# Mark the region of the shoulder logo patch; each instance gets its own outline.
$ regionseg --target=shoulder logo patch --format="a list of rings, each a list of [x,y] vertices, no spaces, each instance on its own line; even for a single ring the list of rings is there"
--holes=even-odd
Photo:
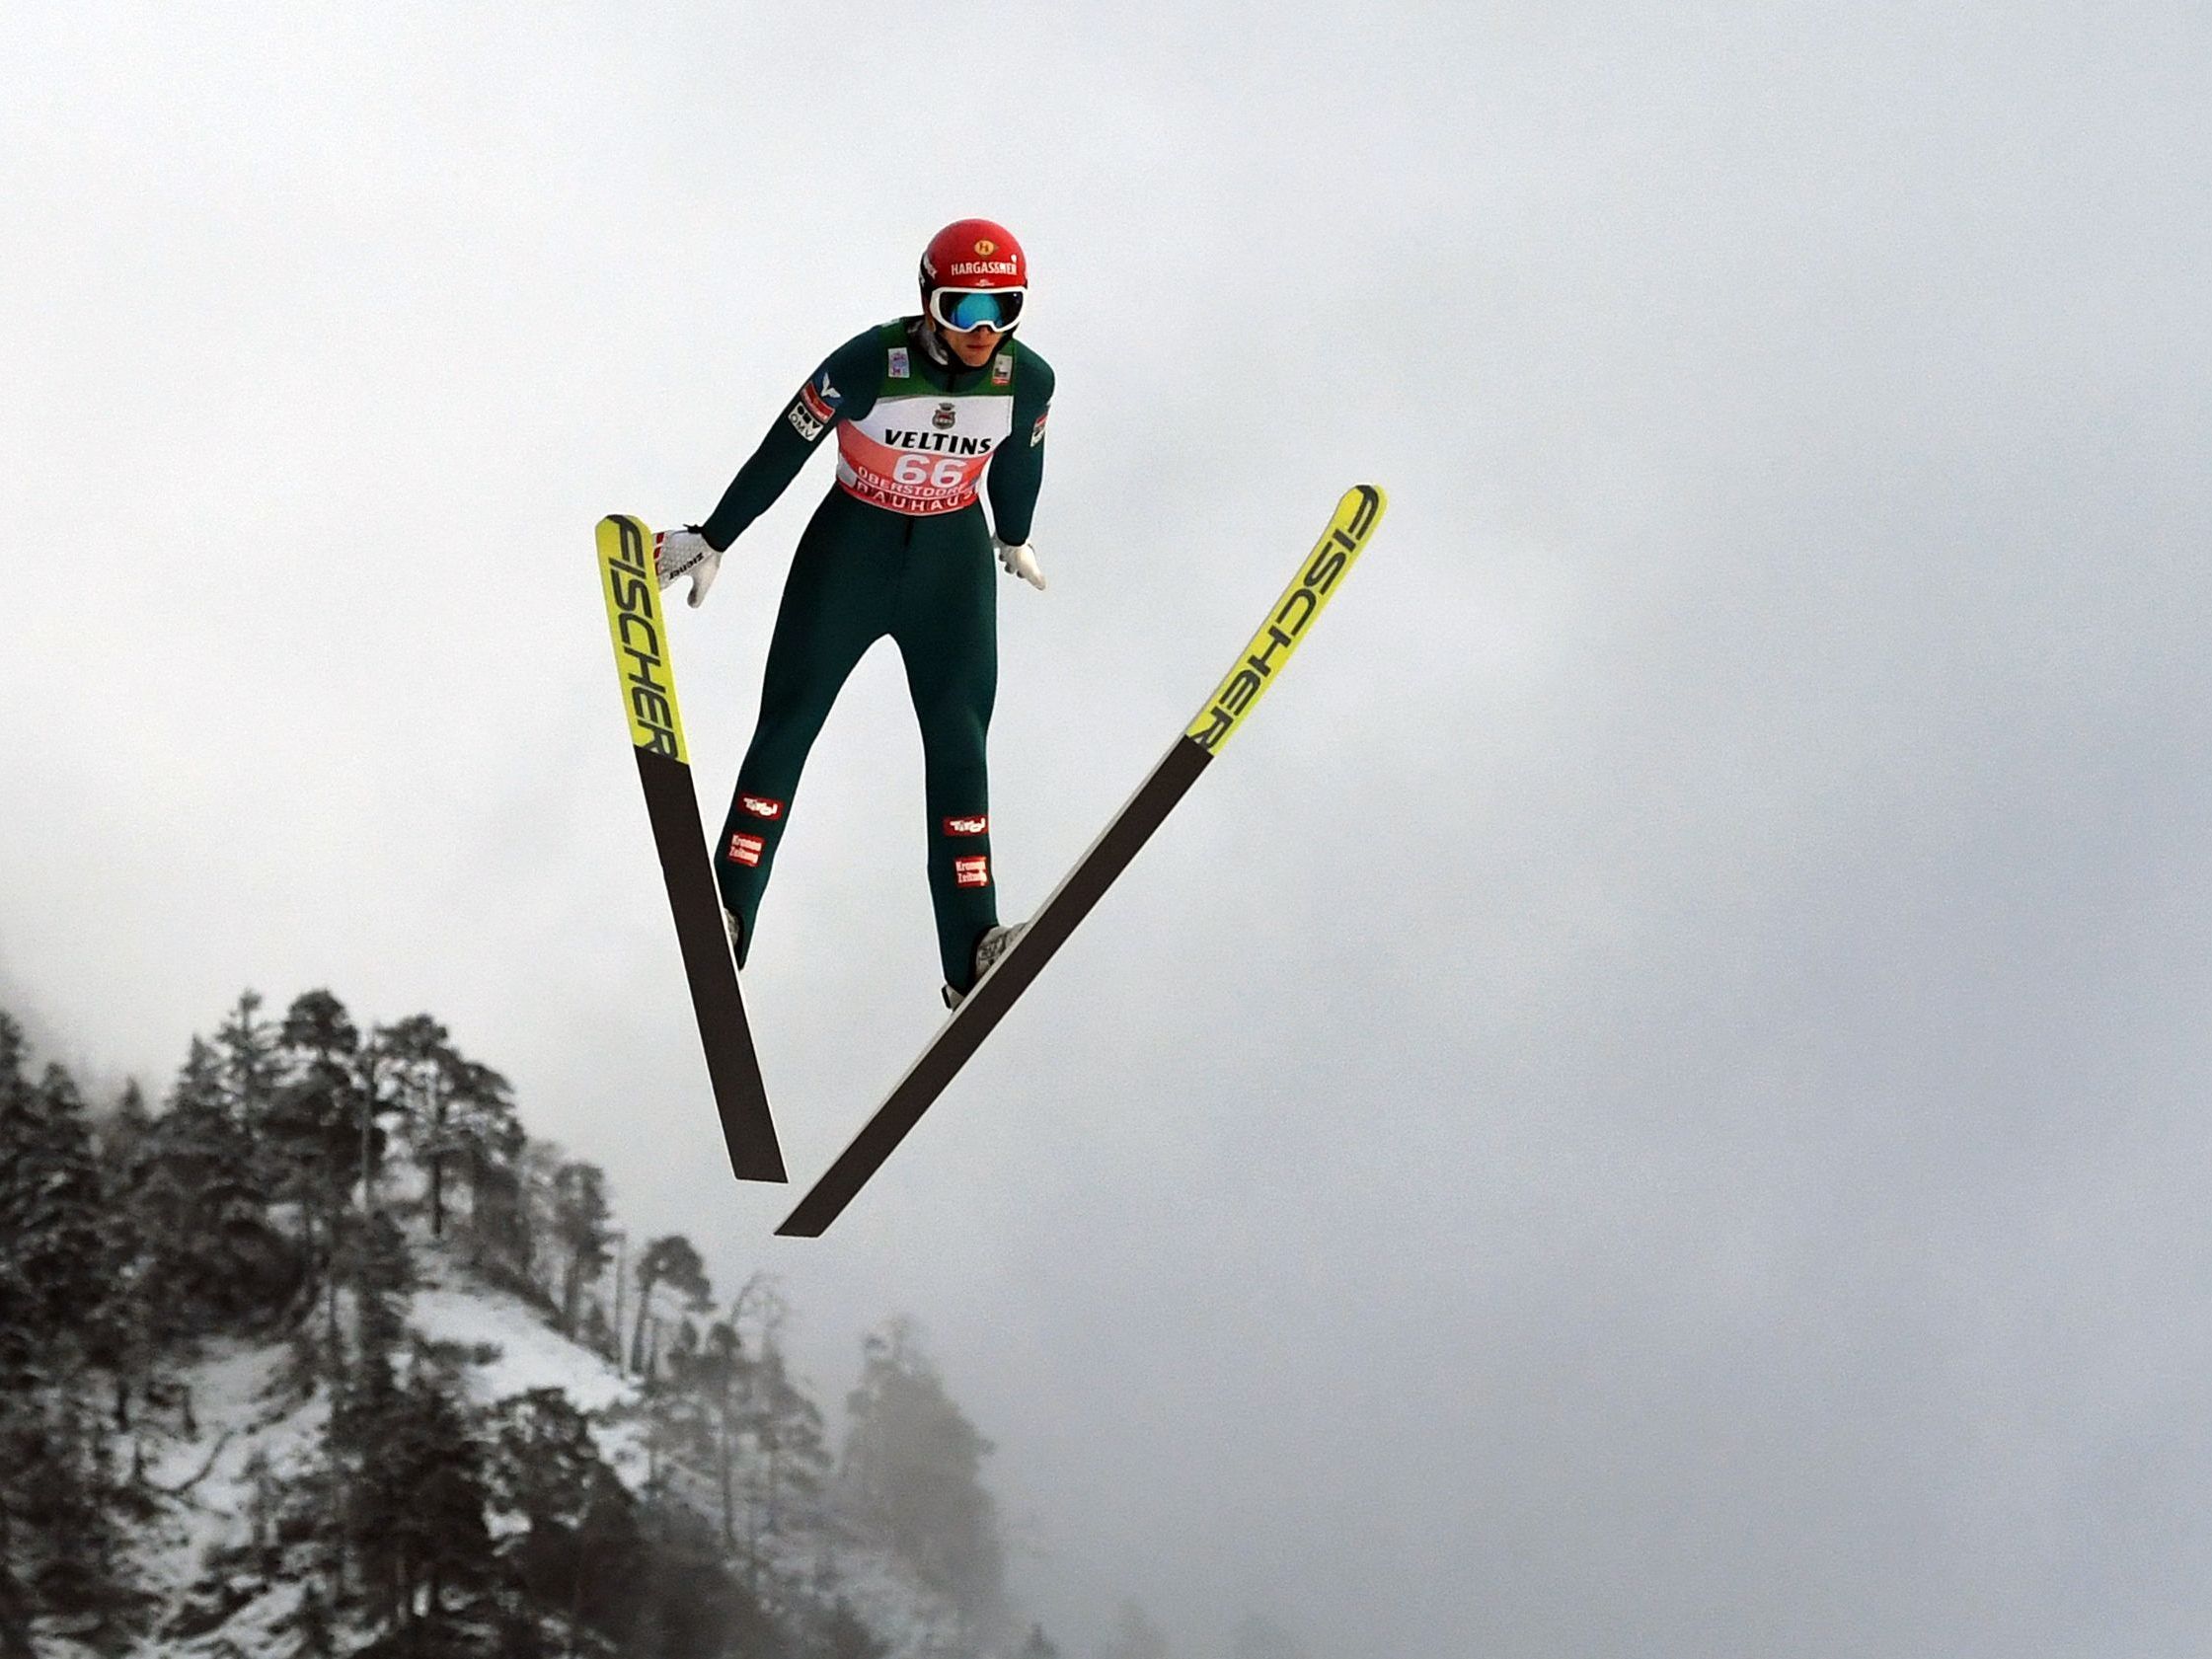
[[[910,377],[909,348],[904,346],[888,348],[887,374],[890,378],[901,379]]]
[[[994,357],[992,371],[992,384],[996,386],[1006,386],[1012,383],[1014,362],[1011,353],[1000,353]]]

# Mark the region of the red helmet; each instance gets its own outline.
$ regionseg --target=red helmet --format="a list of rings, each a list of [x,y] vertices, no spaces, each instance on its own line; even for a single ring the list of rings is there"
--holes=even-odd
[[[956,293],[1016,291],[1006,296],[1004,327],[1011,327],[1020,315],[1020,297],[1028,287],[1027,262],[1020,244],[1003,226],[985,219],[962,219],[945,227],[932,238],[922,258],[919,271],[923,311],[943,324],[951,321],[940,313],[936,297],[940,290]]]

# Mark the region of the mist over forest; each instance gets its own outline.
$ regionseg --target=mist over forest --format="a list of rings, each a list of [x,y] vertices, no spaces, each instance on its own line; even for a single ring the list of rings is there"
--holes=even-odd
[[[98,4],[0,5],[0,1005],[11,1017],[0,1138],[0,1659],[458,1649],[1098,1659],[2201,1658],[2212,1620],[2212,334],[2202,296],[2212,260],[2212,14],[2197,0],[1469,6],[1433,0],[892,6]],[[839,344],[918,310],[917,259],[941,226],[976,214],[1018,236],[1030,275],[1017,336],[1056,376],[1030,544],[1048,588],[998,573],[987,821],[1002,921],[1030,915],[1194,716],[1351,484],[1389,492],[1378,535],[1266,699],[861,1196],[819,1240],[776,1237],[794,1188],[732,1180],[610,665],[592,526],[698,523]],[[793,1187],[825,1170],[943,1020],[920,726],[899,652],[878,644],[852,670],[793,794],[742,985]],[[835,483],[816,454],[666,629],[706,825],[734,792],[801,536]]]
[[[834,1401],[793,1371],[781,1334],[796,1311],[770,1274],[719,1291],[689,1239],[630,1238],[601,1170],[526,1134],[511,1085],[425,1013],[364,1029],[331,992],[312,991],[277,1014],[246,992],[154,1099],[135,1081],[98,1101],[0,1011],[0,1654],[551,1654],[848,1659],[954,1652],[1047,1658],[1063,1651],[1009,1594],[1004,1524],[985,1476],[992,1444],[957,1405],[915,1320],[895,1314],[860,1338],[856,1381]],[[1105,1652],[1157,1659],[1166,1640],[1132,1601]]]

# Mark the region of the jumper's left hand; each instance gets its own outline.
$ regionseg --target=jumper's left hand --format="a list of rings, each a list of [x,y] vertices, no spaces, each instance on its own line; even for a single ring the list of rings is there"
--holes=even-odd
[[[1032,549],[1028,543],[1009,544],[994,534],[992,539],[994,549],[1001,564],[1009,574],[1020,576],[1041,591],[1047,586]]]

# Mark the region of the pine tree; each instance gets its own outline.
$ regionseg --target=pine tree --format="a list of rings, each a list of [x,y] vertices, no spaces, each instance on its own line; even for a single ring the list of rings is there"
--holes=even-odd
[[[565,1262],[560,1303],[563,1333],[572,1337],[577,1333],[582,1290],[603,1272],[609,1260],[613,1234],[603,1172],[594,1166],[576,1161],[561,1165],[554,1177],[554,1235],[564,1253]]]
[[[38,1086],[26,1088],[18,1074],[0,1109],[0,1320],[7,1340],[49,1352],[64,1333],[81,1334],[87,1314],[101,1302],[104,1289],[98,1278],[103,1198],[89,1121],[73,1081],[58,1066],[49,1066]]]
[[[620,1363],[622,1345],[621,1340],[602,1301],[595,1295],[586,1300],[583,1317],[573,1338],[588,1351],[597,1354],[611,1364]]]
[[[445,1138],[469,1186],[472,1221],[481,1218],[489,1185],[511,1183],[513,1168],[527,1139],[515,1114],[511,1084],[494,1068],[460,1056],[453,1077],[453,1094]]]
[[[712,1290],[702,1258],[686,1238],[676,1235],[652,1240],[640,1256],[635,1269],[639,1306],[631,1352],[631,1369],[645,1375],[648,1364],[646,1339],[653,1292],[660,1285],[676,1292],[693,1311],[702,1311],[712,1302]]]
[[[473,1264],[494,1281],[535,1299],[539,1292],[532,1273],[534,1261],[534,1237],[526,1190],[527,1171],[519,1160],[519,1146],[516,1155],[503,1158],[485,1157],[471,1166],[472,1208],[468,1229]]]
[[[32,1611],[107,1617],[121,1595],[113,1521],[108,1506],[114,1482],[112,1462],[98,1413],[89,1405],[90,1368],[109,1289],[100,1275],[104,1198],[88,1115],[72,1078],[54,1065],[34,1086],[22,1075],[25,1053],[20,1027],[0,1014],[0,1651],[26,1644]]]
[[[504,1512],[521,1518],[528,1534],[549,1536],[578,1527],[591,1496],[593,1471],[604,1467],[585,1414],[558,1388],[539,1388],[501,1401],[489,1418],[488,1479],[494,1502]]]
[[[745,1368],[744,1433],[752,1451],[745,1477],[748,1550],[757,1563],[761,1538],[781,1531],[786,1503],[794,1497],[809,1498],[820,1492],[831,1465],[820,1408],[791,1377],[780,1337],[792,1311],[779,1281],[771,1274],[755,1273],[740,1291],[731,1309],[731,1330],[741,1333],[748,1321],[753,1325],[752,1359]]]
[[[645,1562],[635,1621],[623,1651],[653,1659],[721,1659],[722,1655],[775,1652],[781,1645],[778,1634],[756,1602],[726,1573],[720,1545],[711,1527],[680,1503],[658,1502],[648,1504],[652,1545]]]
[[[379,1209],[350,1231],[337,1267],[354,1294],[355,1352],[335,1394],[326,1440],[334,1483],[341,1495],[340,1536],[373,1607],[388,1625],[402,1626],[408,1617],[406,1557],[398,1543],[412,1497],[409,1469],[392,1454],[401,1430],[401,1396],[394,1364],[405,1333],[400,1302],[413,1276],[404,1237],[388,1215]]]
[[[420,1588],[422,1616],[434,1625],[443,1623],[449,1612],[448,1593],[468,1599],[484,1592],[496,1577],[493,1550],[485,1514],[489,1496],[483,1474],[483,1458],[454,1384],[419,1364],[407,1389],[395,1404],[393,1442],[384,1450],[412,1497],[401,1515],[395,1541],[401,1560],[401,1579],[410,1597]]]
[[[260,1015],[264,1000],[258,991],[246,989],[218,1028],[215,1043],[223,1102],[235,1122],[259,1139],[273,1103],[280,1073],[278,1026]]]
[[[750,1429],[759,1453],[760,1477],[753,1487],[754,1536],[780,1532],[785,1506],[794,1497],[808,1498],[821,1491],[832,1461],[827,1448],[823,1415],[813,1399],[792,1380],[781,1344],[771,1334],[756,1366]]]
[[[32,1279],[19,1268],[15,1255],[19,1230],[29,1231],[37,1202],[30,1173],[38,1156],[29,1085],[22,1073],[27,1049],[20,1024],[0,1010],[0,1659],[35,1659],[31,1630],[36,1608],[16,1562],[33,1542],[23,1536],[29,1528],[16,1514],[23,1499],[16,1489],[34,1428],[32,1388],[38,1349],[35,1334],[15,1321],[19,1308],[27,1318],[37,1299]]]
[[[143,1292],[157,1338],[165,1342],[252,1322],[287,1307],[306,1273],[297,1248],[276,1233],[268,1218],[268,1199],[254,1139],[233,1113],[222,1060],[211,1046],[195,1036],[164,1112],[153,1121],[140,1146],[128,1194],[146,1249]]]
[[[337,1261],[351,1192],[374,1146],[364,1147],[364,1136],[374,1137],[372,1100],[362,1076],[360,1035],[343,1004],[327,990],[314,990],[295,998],[278,1030],[283,1076],[266,1122],[281,1192],[299,1206],[303,1247],[318,1263],[324,1284],[327,1341],[335,1351],[339,1339]]]
[[[445,1027],[427,1014],[419,1014],[379,1029],[374,1039],[395,1092],[393,1096],[402,1111],[402,1132],[428,1175],[433,1237],[442,1237],[444,1181],[449,1149],[445,1141],[445,1126],[452,1095],[452,1074],[459,1061]]]
[[[717,1320],[708,1329],[690,1381],[710,1413],[723,1539],[726,1546],[734,1547],[738,1540],[736,1522],[737,1476],[750,1384],[751,1364],[731,1323]]]
[[[567,1262],[557,1244],[556,1216],[558,1208],[557,1187],[559,1172],[567,1161],[557,1145],[527,1138],[511,1167],[519,1215],[513,1224],[514,1243],[513,1257],[524,1275],[524,1293],[544,1300],[548,1310],[559,1316]]]
[[[110,1115],[95,1127],[97,1177],[102,1197],[98,1219],[98,1247],[93,1271],[103,1290],[97,1306],[88,1312],[86,1341],[91,1363],[108,1373],[112,1386],[111,1416],[118,1433],[132,1428],[131,1402],[151,1387],[155,1355],[155,1311],[150,1305],[145,1277],[151,1249],[141,1214],[129,1195],[155,1124],[138,1084],[130,1081]]]
[[[918,1331],[912,1320],[900,1318],[865,1339],[862,1381],[847,1398],[851,1425],[845,1459],[846,1476],[868,1524],[884,1545],[907,1562],[924,1584],[950,1598],[972,1621],[987,1622],[1003,1603],[1004,1557],[993,1499],[980,1482],[981,1462],[993,1449],[949,1396],[937,1369],[921,1351]]]
[[[416,1156],[428,1174],[432,1236],[444,1236],[449,1179],[458,1171],[470,1178],[473,1200],[490,1172],[506,1168],[519,1152],[523,1136],[514,1115],[510,1084],[497,1072],[459,1053],[444,1026],[426,1014],[414,1016],[380,1031],[376,1040],[404,1111],[404,1128]]]
[[[98,1127],[97,1140],[103,1165],[114,1177],[131,1169],[153,1125],[153,1117],[140,1085],[134,1078],[127,1081],[110,1117]],[[111,1184],[121,1184],[112,1179]]]

